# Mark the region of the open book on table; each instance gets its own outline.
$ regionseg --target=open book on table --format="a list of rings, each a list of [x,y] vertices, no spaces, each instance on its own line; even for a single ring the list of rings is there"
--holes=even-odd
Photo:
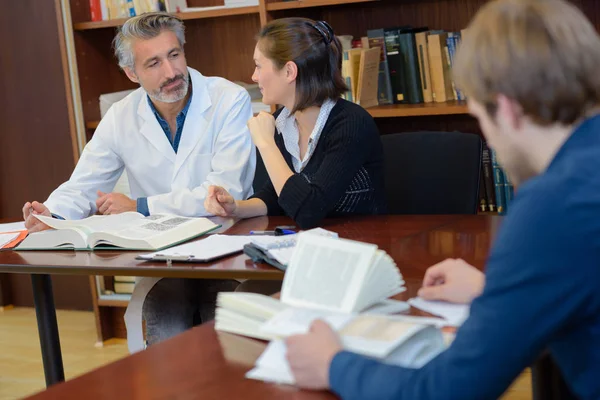
[[[338,332],[344,349],[383,361],[383,362],[408,368],[420,368],[436,356],[446,348],[441,330],[431,325],[418,323],[413,320],[404,320],[402,316],[387,316],[362,314],[350,317],[343,323],[338,319],[337,324],[326,318],[327,322]],[[295,384],[294,379],[286,359],[286,348],[284,340],[278,339],[271,342],[255,363],[255,367],[246,374],[246,378],[285,384]]]
[[[300,313],[304,310],[322,311],[326,313],[348,315],[370,310],[379,313],[399,312],[408,308],[405,303],[386,300],[390,297],[405,290],[400,272],[391,258],[383,251],[378,249],[376,245],[317,235],[307,232],[298,234],[298,240],[284,277],[280,300],[267,296],[249,293],[220,293],[218,297],[215,324],[217,330],[225,331],[268,340],[274,338],[273,334],[261,330],[264,324],[279,313],[290,308]]]
[[[157,250],[177,244],[214,230],[220,226],[205,218],[192,218],[163,214],[157,214],[146,217],[136,212],[128,212],[120,214],[103,216],[93,216],[80,220],[63,220],[39,215],[35,216],[53,229],[31,234],[26,237],[14,250],[51,250],[64,249],[89,250],[117,248],[131,250]]]

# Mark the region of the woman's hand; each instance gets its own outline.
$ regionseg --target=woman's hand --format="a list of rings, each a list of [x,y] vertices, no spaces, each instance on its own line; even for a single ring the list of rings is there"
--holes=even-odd
[[[275,136],[275,120],[272,114],[262,111],[256,116],[252,118],[248,121],[248,126],[254,143],[259,150],[271,146],[275,145],[274,134]]]

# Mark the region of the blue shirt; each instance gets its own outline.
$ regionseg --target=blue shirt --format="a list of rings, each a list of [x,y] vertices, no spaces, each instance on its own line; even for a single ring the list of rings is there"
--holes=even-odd
[[[157,120],[164,132],[175,153],[177,153],[187,113],[190,106],[193,94],[191,92],[188,101],[176,118],[176,132],[174,136],[172,136],[168,122],[163,118],[156,109],[149,96],[146,97],[149,105]],[[146,216],[150,215],[148,206],[147,197],[141,197],[137,199],[137,211]]]
[[[451,347],[420,369],[409,369],[388,365],[348,352],[337,353],[330,366],[330,387],[344,399],[410,400],[443,399],[497,399],[523,369],[532,364],[544,349],[548,348],[574,394],[583,399],[600,399],[600,116],[585,121],[577,128],[560,149],[544,173],[527,181],[520,187],[493,245],[486,268],[486,284],[482,295],[473,301],[469,318],[459,330]]]

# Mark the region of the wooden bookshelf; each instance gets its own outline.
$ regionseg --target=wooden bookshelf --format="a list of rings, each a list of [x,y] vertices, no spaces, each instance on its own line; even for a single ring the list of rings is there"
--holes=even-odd
[[[366,109],[373,118],[384,118],[407,117],[456,115],[468,114],[468,110],[465,102],[461,101],[450,101],[443,103],[406,104],[378,106]],[[86,122],[86,129],[96,129],[100,121],[96,120]]]
[[[265,4],[267,11],[290,10],[305,8],[338,5],[345,5],[353,3],[361,3],[378,1],[380,0],[296,0],[287,2],[279,1],[273,2]]]
[[[212,9],[201,11],[174,13],[183,20],[188,20],[223,17],[250,14],[259,14],[259,6],[251,6],[249,7],[226,8]],[[73,24],[74,29],[79,31],[93,29],[116,27],[121,25],[128,19],[125,18],[121,19],[93,22],[83,22]]]
[[[459,114],[468,114],[468,110],[465,101],[448,101],[450,102],[438,103],[411,104],[387,105],[368,108],[367,110],[373,118],[413,117],[422,116],[439,116]]]

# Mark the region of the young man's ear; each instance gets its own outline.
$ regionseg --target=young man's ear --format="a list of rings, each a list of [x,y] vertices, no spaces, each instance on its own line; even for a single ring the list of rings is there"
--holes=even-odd
[[[522,120],[523,115],[522,108],[517,102],[502,94],[498,94],[496,99],[497,105],[496,111],[496,115],[492,116],[498,123],[502,123],[506,124],[508,128],[512,130],[521,128]]]
[[[139,80],[132,67],[126,67],[123,69],[125,73],[130,80],[135,83],[139,83]]]
[[[288,83],[290,83],[297,79],[298,72],[298,68],[296,64],[292,61],[290,61],[285,64],[284,69],[286,79]]]

